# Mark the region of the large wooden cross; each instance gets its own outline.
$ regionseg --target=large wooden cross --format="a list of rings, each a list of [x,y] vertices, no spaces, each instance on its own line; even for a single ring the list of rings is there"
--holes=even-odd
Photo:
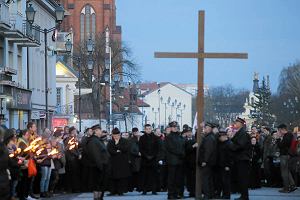
[[[205,52],[204,50],[205,16],[205,11],[199,11],[198,22],[199,23],[198,28],[198,52],[155,52],[155,58],[191,58],[198,59],[198,82],[197,105],[197,128],[202,127],[199,125],[203,122],[204,106],[204,59],[209,58],[221,59],[219,58],[228,59],[248,59],[248,53],[215,53]],[[198,166],[197,168],[196,183],[196,199],[201,199],[201,174]],[[202,138],[199,133],[197,135],[197,140],[198,144],[201,144]]]

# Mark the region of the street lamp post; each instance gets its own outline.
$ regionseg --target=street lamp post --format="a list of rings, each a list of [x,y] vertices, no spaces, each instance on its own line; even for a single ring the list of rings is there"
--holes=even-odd
[[[44,34],[44,51],[45,75],[45,104],[46,114],[45,127],[48,127],[49,114],[48,107],[48,91],[49,93],[48,84],[48,65],[47,56],[48,58],[47,51],[47,44],[48,46],[47,37],[48,33],[52,32],[52,31],[56,30],[57,26],[53,27],[49,29],[46,28],[42,29],[37,28],[34,26],[32,26],[32,25],[34,21],[36,12],[32,6],[32,4],[29,4],[29,7],[27,7],[25,12],[26,14],[26,19],[29,24],[30,24],[31,28],[39,32]],[[55,12],[56,22],[58,25],[62,23],[64,16],[65,11],[63,7],[60,5],[56,7]]]
[[[161,109],[161,103],[160,94],[161,92],[160,88],[160,84],[158,84],[159,89],[158,90],[158,101],[159,105],[158,110],[158,114],[159,120],[157,121],[159,121],[158,125],[160,128],[161,121],[161,117],[160,113]]]
[[[105,58],[105,62],[106,68],[109,68],[109,132],[111,132],[112,128],[112,50],[110,44],[110,32],[108,27],[106,27],[105,32],[105,51],[106,55]]]
[[[81,132],[81,126],[82,122],[81,117],[81,75],[82,61],[81,63],[82,58],[79,56],[72,55],[73,44],[71,42],[69,38],[68,40],[65,44],[66,51],[69,55],[69,56],[75,60],[79,63],[78,68],[78,81],[79,95],[78,104],[79,102],[78,109],[79,127],[79,132]],[[90,55],[92,54],[94,47],[93,41],[90,38],[87,42],[86,47],[89,54]],[[92,63],[89,62],[88,65],[89,70],[92,70],[93,66]]]
[[[158,127],[157,126],[157,114],[158,112],[154,110],[156,109],[152,108],[152,113],[153,111],[155,115],[155,119],[154,128]]]
[[[183,108],[180,108],[181,106],[179,106],[179,108],[178,108],[180,111],[181,126],[183,126],[183,110],[185,110],[186,106],[184,103]],[[181,105],[181,104],[180,104]]]

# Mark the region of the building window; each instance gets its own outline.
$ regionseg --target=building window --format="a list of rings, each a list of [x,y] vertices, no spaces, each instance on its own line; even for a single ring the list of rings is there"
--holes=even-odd
[[[84,29],[85,31],[84,24],[84,14],[81,13],[80,18],[81,30],[80,34],[82,34],[80,36],[82,42],[84,39],[84,31],[85,33]]]
[[[96,14],[93,8],[88,4],[81,10],[80,21],[81,33],[80,37],[82,42],[83,41],[89,39],[90,37],[95,38],[96,30]]]
[[[95,39],[96,31],[96,26],[95,28],[96,24],[96,16],[94,12],[92,15],[92,39],[94,40]]]
[[[61,106],[62,94],[62,88],[56,88],[56,94],[57,106]]]

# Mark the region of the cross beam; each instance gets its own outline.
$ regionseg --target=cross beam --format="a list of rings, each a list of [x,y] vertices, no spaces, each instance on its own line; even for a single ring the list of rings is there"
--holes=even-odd
[[[204,59],[248,59],[248,53],[209,53],[204,51],[205,16],[205,11],[199,11],[198,20],[198,52],[195,53],[191,52],[155,52],[155,58],[190,58],[198,60],[198,83],[197,106],[197,126],[198,128],[197,141],[200,146],[202,141],[202,135],[201,137],[202,130],[200,130],[201,126],[199,125],[203,122],[204,104]],[[201,183],[201,171],[199,167],[197,167],[196,182],[196,199],[201,199],[202,190]]]
[[[176,52],[155,52],[155,58],[196,58],[203,59],[207,58],[222,59],[246,59],[248,58],[248,54],[246,53],[200,53]]]

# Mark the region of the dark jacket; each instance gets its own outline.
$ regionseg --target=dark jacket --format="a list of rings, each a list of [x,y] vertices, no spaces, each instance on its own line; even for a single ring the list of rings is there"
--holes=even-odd
[[[18,158],[14,157],[10,157],[9,160],[9,169],[12,180],[18,180],[19,175],[20,171],[20,167],[18,163]],[[9,153],[13,153],[14,152],[16,148],[8,148]]]
[[[233,163],[233,161],[231,151],[229,148],[229,141],[224,141],[226,142],[219,142],[218,145],[218,166],[223,167],[221,168],[228,167],[232,167]]]
[[[212,132],[207,134],[203,137],[202,143],[199,148],[198,159],[198,163],[201,167],[201,164],[205,162],[207,164],[205,165],[211,166],[211,167],[216,165],[217,155],[217,144],[216,137]]]
[[[83,151],[85,152],[84,156],[86,161],[89,162],[89,166],[96,167],[101,171],[102,171],[106,164],[107,166],[108,162],[108,153],[106,147],[102,141],[97,136],[93,135],[87,139],[86,144]]]
[[[165,141],[166,155],[166,160],[168,165],[179,165],[183,164],[185,155],[185,139],[181,136],[179,132],[172,132],[166,137]]]
[[[140,153],[139,148],[139,142],[137,138],[138,137],[133,136],[129,141],[130,147],[129,159],[131,167],[131,171],[134,172],[139,172],[141,167],[141,157],[139,153]]]
[[[45,148],[41,153],[41,158],[39,158],[44,160],[40,163],[39,162],[39,166],[44,167],[50,167],[51,165],[51,158],[47,156],[48,152],[49,151]]]
[[[290,132],[289,132],[285,134],[282,139],[278,139],[277,141],[277,145],[278,145],[280,151],[280,155],[288,155],[289,153],[290,148],[293,138],[293,134]]]
[[[273,152],[273,142],[272,144],[273,138],[271,134],[270,134],[266,136],[265,137],[263,144],[263,160],[265,160],[269,157],[272,157],[274,153]]]
[[[128,154],[129,152],[129,145],[128,140],[124,139],[125,138],[120,138],[119,143],[115,145],[115,141],[113,139],[108,142],[107,148],[110,155],[111,175],[112,179],[117,179],[126,178],[130,176],[129,156]]]
[[[7,171],[8,167],[9,161],[8,151],[6,147],[3,143],[0,142],[0,199],[7,200],[9,196],[9,180]]]
[[[159,138],[152,133],[150,134],[145,133],[143,136],[141,136],[139,143],[139,148],[141,155],[142,161],[142,165],[149,166],[153,166],[157,165],[157,158],[159,151]]]
[[[262,160],[260,147],[259,144],[255,144],[257,145],[251,145],[251,154],[250,161],[251,165],[256,165],[260,164]]]
[[[250,135],[246,132],[244,128],[241,128],[234,136],[230,141],[229,143],[229,147],[232,152],[233,152],[233,156],[235,161],[248,161],[250,160],[251,148],[251,140]]]
[[[66,160],[67,162],[71,162],[75,160],[78,160],[80,153],[79,149],[78,148],[74,148],[70,150],[68,148],[69,144],[68,146],[68,142],[73,138],[71,137],[67,137],[69,138],[65,138],[64,141],[64,145],[66,149],[65,150],[65,154]]]
[[[193,145],[197,142],[195,138],[194,137],[189,139],[187,138],[185,141],[185,165],[190,168],[195,168],[196,166],[196,158],[197,148],[193,148]]]
[[[160,138],[159,139],[159,149],[157,159],[159,161],[163,161],[163,165],[167,164],[166,163],[166,154],[165,141],[165,137],[164,139]]]

